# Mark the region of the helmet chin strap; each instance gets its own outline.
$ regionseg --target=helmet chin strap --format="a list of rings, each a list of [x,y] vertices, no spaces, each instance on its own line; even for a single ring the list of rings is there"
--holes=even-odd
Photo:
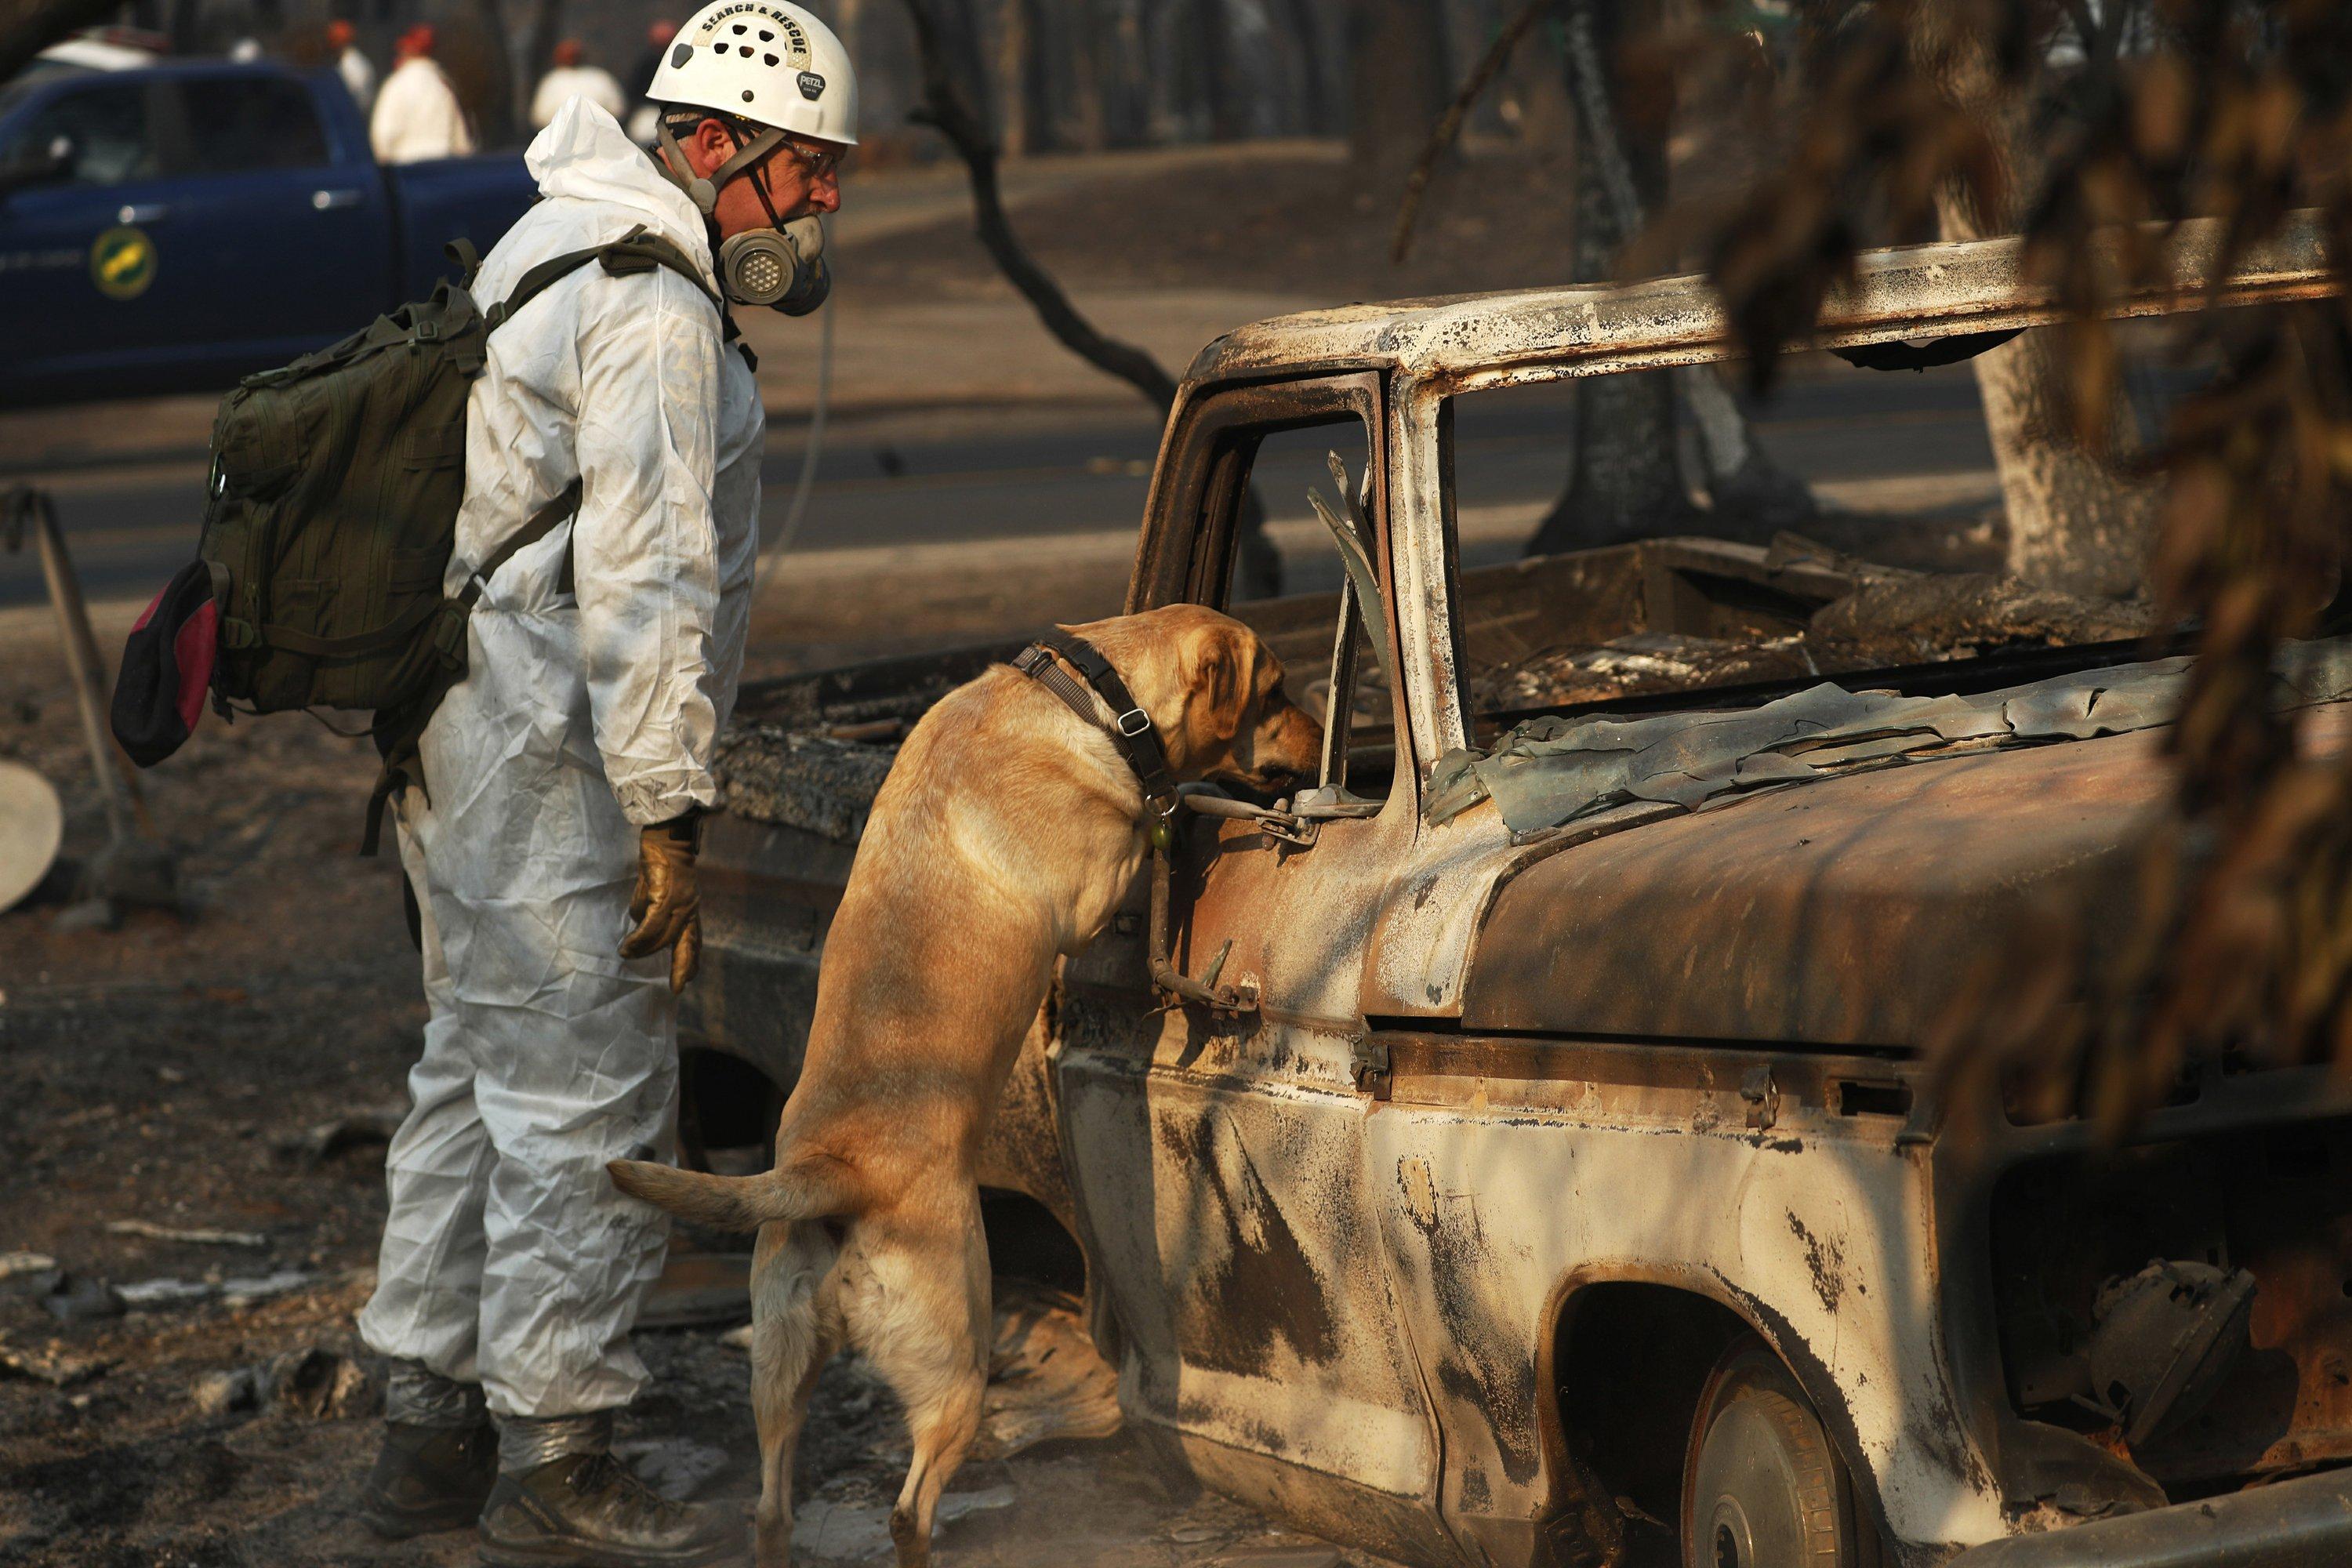
[[[668,177],[681,187],[706,218],[713,216],[720,188],[783,144],[786,138],[782,131],[768,127],[739,147],[737,152],[705,178],[690,174],[692,165],[666,121],[658,127],[658,142],[664,154],[661,163]],[[773,220],[774,211],[758,180],[753,184]]]
[[[740,142],[739,150],[707,178],[693,178],[678,172],[692,166],[667,123],[660,127],[661,164],[670,178],[685,191],[703,215],[722,294],[732,303],[773,308],[787,314],[803,314],[822,302],[828,282],[818,256],[822,247],[821,227],[814,243],[790,236],[756,165],[787,141],[782,131],[735,122],[731,117],[716,115]],[[722,239],[715,213],[719,189],[736,177],[747,177],[769,221],[768,227],[743,230]]]

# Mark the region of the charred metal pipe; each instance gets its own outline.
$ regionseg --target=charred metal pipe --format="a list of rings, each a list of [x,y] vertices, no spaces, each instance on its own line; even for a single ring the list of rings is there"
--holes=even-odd
[[[1258,1004],[1254,991],[1217,983],[1231,947],[1230,939],[1211,965],[1203,980],[1195,980],[1177,971],[1170,955],[1171,868],[1169,854],[1157,848],[1153,851],[1148,950],[1150,976],[1155,986],[1163,993],[1182,1001],[1230,1012],[1253,1012]]]
[[[2352,1561],[2352,1474],[2339,1469],[2184,1504],[1983,1543],[1961,1552],[1948,1568],[2301,1568]]]

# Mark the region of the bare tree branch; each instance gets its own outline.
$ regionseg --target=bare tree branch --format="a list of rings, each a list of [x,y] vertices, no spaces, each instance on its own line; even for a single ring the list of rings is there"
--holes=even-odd
[[[955,75],[934,19],[924,0],[904,0],[918,39],[925,100],[909,118],[940,131],[965,163],[973,195],[976,233],[1002,271],[1028,301],[1046,329],[1067,348],[1099,369],[1128,383],[1163,414],[1172,407],[1179,384],[1146,350],[1102,333],[1076,310],[1058,283],[1033,258],[1013,231],[1001,196],[994,142]],[[1236,585],[1246,597],[1272,597],[1282,590],[1281,557],[1265,533],[1265,511],[1253,486],[1242,500]]]
[[[0,0],[0,82],[5,82],[25,68],[41,50],[61,40],[79,28],[100,24],[120,8],[120,0]]]
[[[1438,162],[1457,140],[1467,115],[1507,62],[1532,25],[1556,4],[1556,0],[1531,0],[1500,29],[1432,132],[1428,142],[1406,180],[1392,239],[1392,260],[1401,264],[1406,258],[1426,189]]]
[[[1098,368],[1123,380],[1163,411],[1172,405],[1178,383],[1146,350],[1103,334],[1077,310],[1056,281],[1031,257],[1012,228],[1001,195],[994,142],[952,72],[935,22],[924,0],[904,0],[914,28],[920,57],[924,100],[910,118],[939,130],[965,163],[973,195],[976,233],[1002,271],[1029,302],[1046,329],[1067,348]]]

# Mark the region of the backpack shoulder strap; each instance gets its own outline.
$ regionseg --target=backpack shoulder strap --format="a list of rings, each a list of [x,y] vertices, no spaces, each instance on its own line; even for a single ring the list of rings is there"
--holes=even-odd
[[[583,492],[583,482],[575,478],[472,572],[457,599],[468,613],[485,584],[517,554],[543,539],[576,513]]]
[[[655,266],[666,268],[690,282],[724,318],[726,311],[725,302],[687,255],[674,243],[640,226],[621,240],[599,248],[601,263],[609,275],[621,276],[651,270]]]
[[[533,266],[523,274],[507,298],[485,312],[486,330],[494,331],[550,285],[592,261],[601,261],[608,274],[619,276],[653,270],[656,266],[667,268],[688,279],[723,313],[724,304],[693,263],[675,244],[639,226],[619,240],[559,255]]]

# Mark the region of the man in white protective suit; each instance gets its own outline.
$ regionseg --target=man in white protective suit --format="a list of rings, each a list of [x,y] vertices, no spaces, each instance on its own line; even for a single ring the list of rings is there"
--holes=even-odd
[[[394,1538],[474,1523],[490,1563],[699,1563],[742,1548],[741,1521],[660,1499],[608,1453],[614,1414],[648,1385],[629,1330],[664,1261],[667,1217],[612,1186],[607,1160],[671,1156],[677,1084],[675,994],[693,973],[698,948],[697,816],[716,803],[711,748],[736,697],[754,574],[763,413],[751,365],[721,304],[813,310],[827,289],[818,215],[838,208],[837,161],[855,140],[856,86],[846,53],[819,20],[784,0],[719,0],[681,30],[653,85],[664,110],[659,157],[638,148],[602,107],[573,100],[527,151],[542,197],[484,259],[473,291],[493,311],[536,265],[635,236],[673,247],[681,267],[578,265],[536,295],[488,339],[488,363],[469,394],[466,489],[445,590],[454,595],[525,521],[577,499],[574,516],[493,571],[471,615],[467,672],[436,710],[419,742],[422,785],[394,797],[404,866],[417,900],[429,1017],[407,1117],[387,1153],[390,1202],[376,1289],[358,1321],[365,1343],[391,1360],[383,1446],[362,1497],[368,1521]]]
[[[583,97],[605,109],[618,121],[627,114],[629,106],[618,81],[602,68],[586,63],[584,47],[577,38],[560,41],[553,50],[553,67],[541,79],[530,106],[530,121],[535,129],[550,125],[564,103],[573,97]]]
[[[382,163],[397,164],[469,155],[476,150],[472,132],[450,80],[435,58],[438,38],[431,24],[417,24],[402,36],[395,46],[395,65],[378,90],[369,119],[370,145]]]

